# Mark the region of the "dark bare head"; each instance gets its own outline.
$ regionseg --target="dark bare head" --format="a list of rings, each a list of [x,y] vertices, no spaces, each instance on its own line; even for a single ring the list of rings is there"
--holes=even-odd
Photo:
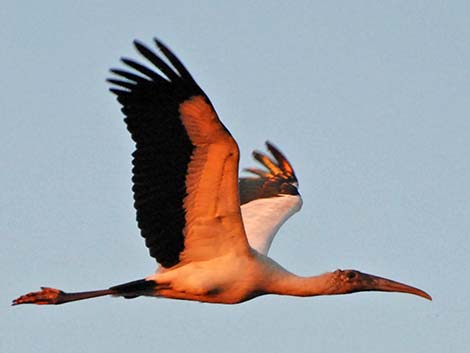
[[[331,283],[330,294],[345,294],[357,292],[368,291],[400,292],[420,296],[429,300],[433,300],[431,296],[425,292],[419,289],[399,282],[369,274],[363,273],[359,271],[350,269],[342,270],[339,269],[331,273]]]

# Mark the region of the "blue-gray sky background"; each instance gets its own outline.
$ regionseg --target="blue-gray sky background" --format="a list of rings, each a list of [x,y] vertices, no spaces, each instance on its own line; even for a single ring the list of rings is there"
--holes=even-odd
[[[0,160],[0,261],[2,289],[0,293],[0,351],[20,353],[141,352],[419,352],[434,353],[467,351],[470,344],[469,294],[470,164],[470,3],[466,1],[313,2],[309,1],[286,2],[236,1],[231,5],[208,1],[134,1],[55,1],[39,2],[6,0],[1,7]],[[105,298],[53,307],[9,307],[12,298],[45,285],[68,290],[85,290],[105,287],[150,275],[156,267],[137,232],[130,188],[130,154],[133,148],[118,107],[105,82],[109,68],[119,66],[119,56],[138,57],[130,44],[135,37],[149,43],[154,35],[162,39],[177,53],[212,100],[223,122],[237,139],[242,152],[241,166],[253,166],[249,153],[269,139],[282,148],[296,168],[304,201],[303,210],[282,229],[272,248],[271,256],[293,272],[306,275],[349,267],[395,279],[426,289],[434,298],[433,303],[414,296],[383,293],[366,293],[339,297],[297,298],[266,296],[241,305],[226,306],[148,298],[129,300]]]

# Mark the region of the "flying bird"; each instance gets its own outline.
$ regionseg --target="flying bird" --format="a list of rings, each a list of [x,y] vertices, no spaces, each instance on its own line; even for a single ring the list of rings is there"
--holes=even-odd
[[[138,41],[134,42],[135,48],[152,66],[146,66],[132,59],[123,58],[122,62],[128,69],[110,69],[115,78],[108,79],[112,86],[109,90],[115,94],[125,116],[124,120],[137,148],[133,155],[133,191],[137,223],[150,254],[159,265],[155,273],[142,279],[99,290],[80,292],[65,292],[56,288],[42,287],[40,291],[28,293],[14,300],[12,304],[58,304],[107,295],[128,298],[148,296],[228,304],[240,303],[262,295],[273,294],[305,297],[310,296],[344,294],[365,291],[399,292],[413,294],[431,300],[431,296],[420,289],[388,279],[350,269],[334,271],[314,276],[301,277],[290,272],[267,255],[273,238],[284,222],[301,208],[302,200],[298,190],[298,181],[291,163],[271,142],[265,143],[270,155],[256,151],[252,154],[264,169],[250,168],[252,176],[239,178],[239,151],[237,143],[219,118],[210,100],[178,58],[161,41],[154,39],[158,53]]]

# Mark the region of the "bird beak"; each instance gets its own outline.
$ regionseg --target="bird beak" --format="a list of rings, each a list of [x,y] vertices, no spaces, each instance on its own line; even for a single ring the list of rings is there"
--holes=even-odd
[[[361,273],[361,282],[365,283],[362,290],[367,291],[377,291],[394,292],[398,292],[407,293],[419,296],[427,299],[432,301],[432,297],[424,291],[414,287],[398,282],[385,278],[363,273]]]

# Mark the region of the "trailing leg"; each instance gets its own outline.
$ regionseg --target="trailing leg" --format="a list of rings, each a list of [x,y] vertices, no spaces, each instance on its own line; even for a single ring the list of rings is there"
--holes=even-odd
[[[31,292],[21,296],[14,300],[13,299],[12,305],[26,304],[49,305],[56,305],[74,301],[92,298],[102,296],[113,294],[114,292],[110,289],[91,291],[68,293],[58,289],[54,288],[45,287],[41,287],[41,291],[35,292]]]
[[[127,298],[133,298],[151,293],[157,284],[153,281],[147,281],[143,279],[115,286],[108,289],[89,291],[68,293],[55,288],[41,287],[41,291],[28,293],[19,297],[12,302],[12,305],[26,304],[49,305],[56,305],[74,301],[87,299],[109,295],[120,296]]]

